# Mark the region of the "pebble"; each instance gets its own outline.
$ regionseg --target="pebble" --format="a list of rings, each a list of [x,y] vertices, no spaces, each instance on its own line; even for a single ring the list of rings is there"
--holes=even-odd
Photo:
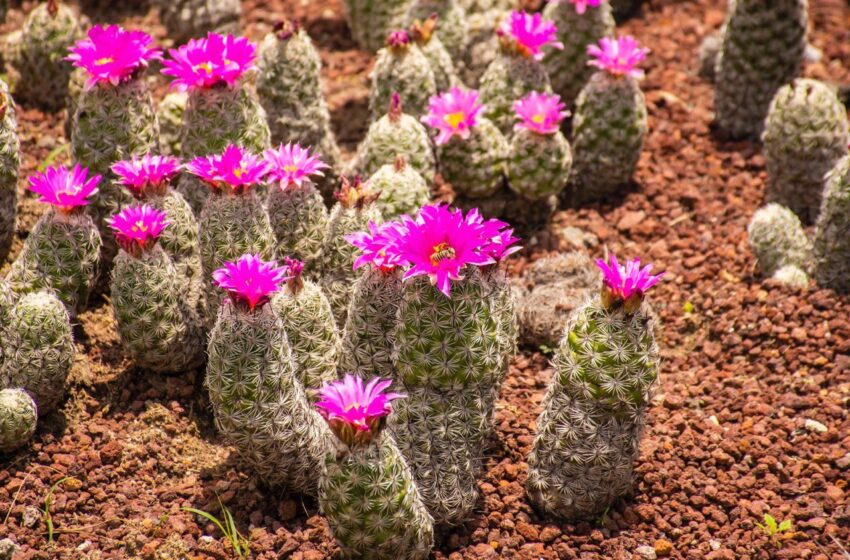
[[[644,545],[639,547],[635,551],[642,559],[649,560],[657,560],[657,554],[653,546]]]
[[[660,557],[664,557],[669,556],[673,549],[673,546],[671,542],[665,539],[657,539],[654,544],[654,550],[656,554]]]
[[[804,423],[804,427],[807,431],[815,433],[826,433],[828,430],[827,426],[815,420],[811,419],[806,419]]]
[[[8,538],[3,538],[5,539],[0,540],[0,560],[12,560],[15,555],[19,550],[18,546],[15,542]]]

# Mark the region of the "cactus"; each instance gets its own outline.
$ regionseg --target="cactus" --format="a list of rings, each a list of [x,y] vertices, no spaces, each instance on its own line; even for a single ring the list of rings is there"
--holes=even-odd
[[[15,233],[18,201],[17,188],[18,172],[20,164],[20,144],[17,133],[17,125],[13,99],[10,96],[7,84],[0,79],[0,263],[2,263],[10,252]]]
[[[362,378],[346,375],[345,380],[325,386],[322,391],[323,399],[316,404],[338,438],[337,451],[327,454],[319,484],[319,503],[345,558],[379,560],[426,560],[434,543],[433,520],[424,506],[409,468],[391,436],[384,431],[387,416],[391,411],[391,402],[404,396],[385,392],[391,382],[376,378],[364,388]]]
[[[189,295],[200,291],[200,277],[188,278],[181,275],[169,256],[158,244],[158,239],[168,224],[165,213],[150,206],[129,206],[110,220],[121,250],[116,258],[111,287],[111,300],[120,339],[127,354],[138,366],[162,373],[176,373],[197,367],[203,363],[205,334],[202,318]]]
[[[404,156],[409,166],[421,174],[429,184],[433,183],[436,170],[436,161],[427,130],[416,118],[403,112],[401,97],[394,91],[387,114],[371,124],[365,137],[358,147],[354,167],[355,173],[366,179],[370,177],[386,164],[392,164],[398,155]]]
[[[776,271],[771,278],[776,281],[788,286],[800,289],[804,289],[808,288],[809,278],[805,271],[794,265],[785,265]]]
[[[544,66],[548,73],[553,91],[561,96],[565,103],[572,107],[578,94],[594,72],[588,64],[587,46],[597,43],[602,38],[614,35],[615,23],[608,0],[592,2],[584,0],[551,0],[544,9],[543,15],[554,22],[558,29],[557,39],[564,45],[562,52],[549,54],[544,60]]]
[[[614,193],[630,180],[639,159],[647,129],[647,114],[644,96],[636,81],[643,73],[635,66],[645,58],[647,50],[640,47],[631,36],[615,39],[603,38],[597,46],[591,46],[588,51],[595,59],[590,62],[601,69],[594,74],[579,94],[573,119],[573,166],[570,180],[574,204],[601,199]]]
[[[831,288],[842,293],[850,292],[850,240],[847,235],[847,218],[850,213],[850,155],[838,162],[833,170],[828,173],[823,196],[822,208],[816,224],[813,242],[813,259],[812,274],[820,286]],[[789,261],[802,267],[798,262]]]
[[[333,450],[333,437],[319,414],[311,408],[303,388],[297,379],[291,351],[282,322],[267,304],[270,296],[285,278],[285,269],[276,267],[276,262],[263,262],[257,255],[244,255],[235,263],[228,263],[214,274],[217,287],[227,290],[229,297],[223,302],[209,339],[206,383],[218,430],[235,446],[240,459],[266,483],[275,487],[282,486],[290,490],[315,495],[325,455]]]
[[[709,82],[713,83],[716,77],[716,69],[717,63],[723,42],[723,36],[724,30],[722,29],[708,34],[704,38],[699,47],[699,67],[698,72],[699,76]]]
[[[178,156],[182,153],[180,140],[184,113],[188,99],[188,95],[184,92],[170,92],[162,99],[157,108],[157,117],[160,127],[160,145],[163,153],[167,155]]]
[[[548,93],[552,92],[550,81],[542,62],[545,47],[559,49],[563,47],[556,39],[557,27],[553,22],[542,19],[540,14],[529,14],[525,12],[512,11],[498,29],[501,45],[501,53],[488,67],[480,80],[481,101],[485,106],[484,116],[493,122],[504,135],[509,135],[514,122],[512,107],[514,102],[532,91],[536,91]]]
[[[55,0],[49,0],[48,2],[38,5],[25,19],[14,62],[15,67],[20,75],[15,86],[15,96],[18,101],[39,106],[51,111],[59,110],[65,105],[71,66],[63,60],[68,50],[82,35],[78,15],[69,7]]]
[[[428,61],[433,72],[437,91],[444,91],[460,83],[455,67],[452,56],[435,33],[437,26],[437,15],[433,14],[423,21],[416,20],[411,24],[409,33],[412,40],[420,49]]]
[[[571,520],[593,518],[606,510],[616,498],[628,492],[632,484],[633,464],[644,427],[651,391],[657,381],[659,356],[649,306],[643,302],[644,293],[660,278],[649,274],[650,267],[640,268],[639,261],[628,261],[623,268],[612,254],[610,264],[597,260],[605,281],[601,294],[574,311],[567,322],[565,332],[554,358],[555,373],[545,396],[531,454],[528,458],[529,470],[527,489],[529,500],[544,513]]]
[[[807,0],[779,0],[773,3],[760,0],[736,0],[730,4],[724,25],[723,41],[716,67],[715,86],[715,113],[719,127],[734,137],[756,137],[762,132],[769,105],[778,89],[796,77],[802,69],[806,44],[807,14]]]
[[[70,172],[62,167],[50,167],[30,178],[30,189],[42,196],[39,200],[54,207],[41,217],[25,241],[23,248],[5,278],[15,293],[22,294],[51,288],[66,307],[72,319],[85,306],[94,283],[101,246],[101,238],[93,221],[83,212],[83,208],[91,197],[97,194],[97,186],[101,176],[88,177],[87,170],[78,165]]]
[[[403,25],[406,12],[411,0],[344,0],[343,5],[347,22],[354,39],[362,49],[372,52],[378,51],[384,44],[389,34]]]
[[[824,177],[840,159],[848,155],[848,123],[846,109],[832,88],[816,80],[799,79],[779,89],[770,106],[763,135],[764,153],[768,175],[766,199],[786,206],[798,215],[804,223],[814,223],[820,210],[825,181]]]
[[[389,220],[397,218],[403,214],[415,214],[423,205],[427,204],[430,198],[430,191],[426,182],[416,170],[408,166],[404,157],[399,155],[393,165],[384,165],[370,178],[367,184],[369,190],[381,194],[376,202],[376,206],[384,219]]]
[[[12,310],[5,334],[4,346],[6,355],[0,371],[0,386],[19,387],[27,391],[37,404],[39,415],[43,415],[56,408],[64,396],[66,381],[74,361],[75,349],[69,317],[61,301],[47,290],[27,294],[18,300]]]
[[[422,121],[438,131],[435,141],[438,147],[438,157],[443,178],[451,184],[457,194],[471,198],[483,198],[493,195],[504,183],[505,161],[508,154],[508,143],[495,125],[487,119],[480,116],[484,106],[478,102],[478,92],[454,88],[449,91],[431,99],[428,113]]]
[[[406,16],[407,25],[411,25],[416,21],[423,21],[435,14],[439,19],[440,24],[436,31],[436,37],[448,52],[451,58],[457,58],[461,56],[466,45],[468,30],[465,11],[458,0],[413,0],[408,9]],[[438,91],[443,91],[448,87],[438,87]]]
[[[313,398],[324,383],[334,381],[337,377],[336,365],[339,346],[339,335],[329,302],[318,285],[302,277],[304,263],[295,259],[285,258],[285,263],[290,277],[286,283],[286,287],[278,291],[271,300],[271,308],[281,320],[291,347],[295,366],[295,372],[308,397]]]
[[[461,58],[455,60],[455,65],[461,81],[471,88],[479,87],[481,77],[493,61],[497,58],[500,48],[499,38],[495,31],[510,11],[506,9],[492,9],[478,13],[468,12],[468,38],[464,52]]]
[[[24,445],[31,439],[35,432],[38,418],[36,403],[24,390],[17,388],[0,389],[0,453],[10,453]]]
[[[460,5],[469,16],[476,14],[484,13],[495,10],[507,11],[513,9],[516,3],[515,0],[458,0]]]
[[[775,203],[771,203],[755,212],[749,224],[747,232],[749,245],[756,256],[759,267],[765,276],[771,276],[780,268],[787,265],[793,265],[803,269],[807,268],[811,258],[812,246],[797,216],[787,208]]]
[[[195,37],[199,37],[210,32],[239,34],[239,19],[241,15],[241,2],[237,0],[158,0],[160,19],[166,28],[168,34],[178,45]]]
[[[407,31],[396,31],[391,34],[385,47],[378,52],[370,88],[369,105],[372,121],[379,119],[390,104],[393,94],[398,93],[408,114],[418,118],[426,111],[429,98],[437,92],[434,73],[428,60],[419,47],[412,43]]]

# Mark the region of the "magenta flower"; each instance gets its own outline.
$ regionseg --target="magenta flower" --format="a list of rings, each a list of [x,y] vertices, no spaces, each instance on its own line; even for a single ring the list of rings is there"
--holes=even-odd
[[[166,213],[148,205],[141,206],[129,206],[118,213],[107,219],[107,223],[114,232],[116,240],[121,248],[130,253],[138,255],[142,251],[154,244],[162,232],[170,223],[166,218]]]
[[[359,249],[361,254],[355,261],[353,266],[355,270],[367,263],[384,272],[389,272],[398,267],[406,264],[399,254],[390,248],[405,231],[403,224],[399,222],[388,222],[378,225],[370,220],[369,227],[369,232],[356,232],[345,236],[345,240]]]
[[[71,212],[76,208],[89,204],[90,198],[98,192],[98,185],[101,179],[101,175],[88,176],[88,169],[76,164],[72,170],[59,166],[49,167],[42,173],[37,173],[29,179],[31,191],[40,195],[39,201],[49,204],[64,212]]]
[[[616,256],[612,253],[608,264],[602,259],[597,259],[596,263],[603,275],[603,282],[609,298],[614,301],[628,301],[636,295],[639,302],[646,291],[657,283],[664,274],[651,275],[652,264],[647,265],[641,270],[639,259],[627,260],[624,267],[618,263]]]
[[[105,27],[97,25],[88,30],[88,38],[79,40],[69,50],[71,54],[64,59],[83,69],[89,74],[85,86],[87,90],[99,83],[108,83],[115,85],[127,80],[139,70],[145,68],[151,60],[160,59],[162,55],[159,48],[151,46],[153,39],[147,33],[137,30],[126,30],[116,24]]]
[[[141,157],[135,156],[131,159],[120,161],[112,165],[111,169],[118,177],[118,182],[124,186],[136,197],[143,195],[148,188],[157,189],[166,185],[180,172],[182,165],[178,159],[170,156],[146,155]]]
[[[185,165],[187,171],[195,175],[216,189],[228,187],[235,193],[241,193],[263,180],[268,171],[268,164],[259,157],[254,155],[238,146],[230,144],[221,154],[196,158]]]
[[[390,49],[405,49],[409,48],[411,41],[409,34],[406,30],[396,30],[389,34],[386,44]]]
[[[171,86],[179,91],[208,88],[221,84],[233,87],[245,73],[255,68],[256,47],[244,37],[225,36],[211,32],[205,38],[193,39],[179,48],[169,50],[170,59],[164,61],[162,73],[173,78]]]
[[[515,125],[514,130],[526,129],[537,134],[548,135],[556,133],[560,129],[560,124],[569,114],[559,96],[555,94],[549,94],[537,92],[531,92],[524,97],[514,103],[513,108],[520,121]]]
[[[363,379],[347,373],[341,381],[325,382],[319,392],[320,400],[314,404],[319,411],[328,421],[332,429],[342,441],[350,445],[363,440],[368,441],[370,435],[374,435],[382,426],[386,417],[392,410],[392,401],[406,396],[396,393],[386,393],[392,382],[377,377],[368,382],[364,387]],[[362,437],[359,433],[365,433],[366,437]]]
[[[251,311],[267,303],[271,295],[278,290],[281,284],[289,279],[287,267],[279,267],[276,261],[263,261],[259,255],[245,254],[235,262],[224,262],[223,267],[216,270],[212,273],[214,284],[227,292],[233,302],[245,303]]]
[[[323,176],[322,170],[330,167],[322,161],[318,155],[310,153],[310,149],[302,147],[298,144],[289,143],[285,145],[281,144],[277,149],[269,149],[264,152],[264,157],[269,167],[269,177],[273,180],[278,181],[281,187],[285,189],[292,185],[299,187],[313,175]]]
[[[549,47],[563,50],[563,44],[556,40],[557,30],[556,24],[549,20],[543,20],[542,15],[538,13],[530,14],[524,11],[513,10],[502,23],[497,32],[503,39],[510,40],[518,53],[524,56],[540,60],[544,57],[543,47]]]
[[[574,4],[576,13],[580,15],[584,14],[588,6],[593,7],[599,7],[601,0],[549,0],[552,1],[561,1],[570,3]]]
[[[586,53],[595,59],[588,60],[588,64],[606,71],[615,76],[628,76],[638,79],[644,77],[644,72],[635,66],[645,59],[649,49],[640,47],[638,42],[633,36],[625,36],[617,39],[607,37],[600,39],[598,45],[588,45]]]
[[[484,105],[479,102],[479,93],[474,90],[465,90],[455,86],[448,91],[430,98],[429,103],[428,113],[421,118],[422,122],[437,130],[438,134],[435,140],[438,145],[442,145],[448,142],[454,135],[464,139],[468,139],[471,133],[471,129],[476,126],[478,114],[484,109]]]

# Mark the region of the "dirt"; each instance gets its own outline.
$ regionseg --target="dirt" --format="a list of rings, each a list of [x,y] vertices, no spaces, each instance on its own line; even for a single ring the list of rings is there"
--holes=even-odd
[[[712,89],[696,76],[699,40],[722,22],[724,2],[653,0],[621,28],[652,49],[643,86],[647,97],[650,131],[632,191],[610,203],[559,212],[547,230],[526,241],[527,250],[511,266],[514,274],[541,254],[578,248],[596,257],[607,247],[624,255],[640,255],[668,273],[652,296],[662,322],[663,369],[637,466],[634,492],[593,523],[563,524],[539,518],[524,498],[525,462],[550,371],[547,355],[527,347],[515,359],[499,402],[497,442],[480,481],[484,497],[472,521],[442,536],[433,556],[438,559],[640,559],[644,558],[848,560],[850,545],[850,331],[848,299],[825,290],[794,291],[757,278],[744,232],[749,218],[763,200],[765,164],[757,143],[722,141],[712,128]],[[108,303],[102,300],[80,316],[76,332],[78,354],[64,408],[42,420],[31,447],[0,458],[0,538],[11,536],[22,548],[18,559],[224,559],[232,556],[219,530],[180,508],[193,507],[219,514],[218,497],[231,511],[241,532],[251,538],[254,559],[313,560],[336,557],[336,548],[314,500],[269,492],[241,470],[214,429],[200,371],[173,378],[140,371],[122,357]],[[322,51],[326,91],[339,137],[349,155],[365,131],[370,56],[356,49],[342,19],[339,1],[251,0],[244,2],[246,33],[256,41],[280,15],[300,18]],[[841,0],[811,0],[812,42],[823,51],[823,60],[809,65],[805,74],[837,83],[850,82],[850,7]],[[18,108],[24,162],[20,182],[62,144],[62,115]],[[95,21],[111,20],[146,28],[162,39],[155,12],[141,4],[128,11],[93,2],[87,13]],[[32,196],[24,195],[16,252],[41,210]],[[775,544],[758,527],[765,513],[794,524]],[[52,486],[67,476],[54,490],[49,510],[55,532],[50,543],[43,507]],[[20,11],[13,8],[6,29],[20,23]]]

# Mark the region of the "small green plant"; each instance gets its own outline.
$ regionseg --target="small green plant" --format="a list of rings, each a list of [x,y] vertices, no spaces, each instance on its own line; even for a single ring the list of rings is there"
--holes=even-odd
[[[43,514],[43,518],[47,527],[48,543],[51,544],[54,542],[54,526],[52,516],[50,510],[53,500],[53,496],[56,488],[71,477],[63,477],[52,486],[51,487],[45,498],[42,512]]]
[[[221,501],[220,497],[216,496],[224,519],[223,522],[213,515],[204,511],[189,507],[183,507],[182,510],[189,512],[202,517],[215,524],[225,537],[230,544],[237,557],[241,559],[248,559],[250,556],[250,540],[241,534],[236,527],[234,519],[230,511]]]
[[[785,520],[779,523],[778,524],[776,519],[768,513],[764,513],[764,524],[759,523],[755,523],[771,541],[775,546],[780,547],[781,545],[781,535],[792,530],[792,520]]]

